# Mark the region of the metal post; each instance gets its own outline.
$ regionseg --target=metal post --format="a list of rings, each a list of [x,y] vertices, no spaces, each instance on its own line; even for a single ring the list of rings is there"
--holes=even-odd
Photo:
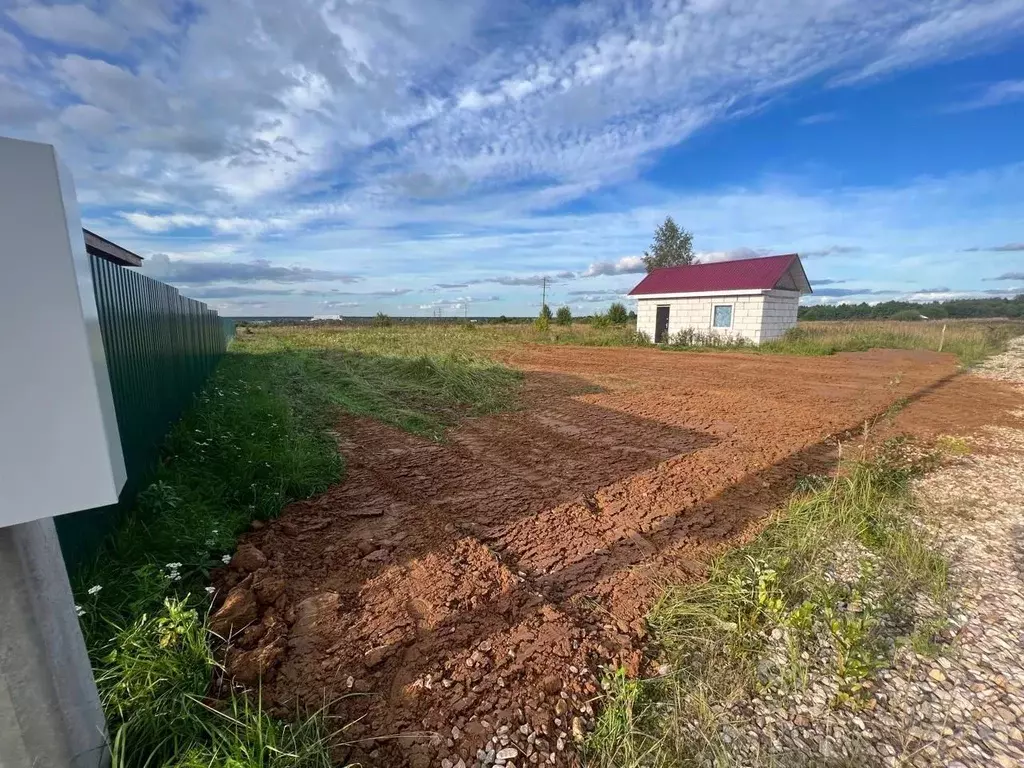
[[[0,335],[0,520],[0,768],[95,768],[109,762],[103,716],[52,516],[116,503],[126,475],[90,266],[72,180],[52,146],[0,137],[0,230],[5,238],[4,277],[0,281],[0,318],[6,331]]]
[[[0,767],[5,768],[101,768],[109,763],[104,717],[74,606],[74,602],[52,518],[43,519],[0,528],[0,726]]]

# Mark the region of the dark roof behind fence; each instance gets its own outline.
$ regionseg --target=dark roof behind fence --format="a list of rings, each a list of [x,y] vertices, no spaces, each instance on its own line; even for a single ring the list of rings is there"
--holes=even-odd
[[[142,265],[142,257],[86,229],[83,229],[87,252],[91,254],[123,266],[137,267]]]

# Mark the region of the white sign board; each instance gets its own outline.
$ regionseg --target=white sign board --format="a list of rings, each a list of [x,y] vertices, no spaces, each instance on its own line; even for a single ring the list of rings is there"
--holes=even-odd
[[[0,138],[0,527],[115,503],[126,477],[93,290],[91,273],[72,179],[51,145]]]

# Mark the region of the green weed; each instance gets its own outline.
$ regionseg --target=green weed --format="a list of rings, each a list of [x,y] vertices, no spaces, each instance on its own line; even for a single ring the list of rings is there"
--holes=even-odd
[[[810,478],[753,542],[716,560],[703,584],[668,587],[648,618],[655,658],[669,673],[650,680],[627,680],[621,672],[609,679],[609,692],[598,725],[585,746],[589,764],[596,766],[681,766],[731,763],[721,734],[734,726],[730,705],[744,697],[801,689],[806,683],[809,659],[826,658],[840,685],[832,705],[857,707],[867,698],[869,681],[880,667],[890,664],[899,643],[924,647],[922,633],[935,638],[934,618],[915,616],[911,606],[922,593],[938,604],[946,599],[947,564],[913,522],[908,482],[932,465],[933,457],[902,440],[891,441],[872,461],[850,463],[834,478]]]
[[[956,355],[965,367],[973,366],[990,356],[1004,350],[1009,340],[1024,333],[1024,323],[1013,321],[978,322],[974,321],[893,321],[801,322],[780,339],[762,343],[757,351],[764,353],[807,355],[829,355],[841,352],[866,351],[873,348],[916,349],[948,352]]]

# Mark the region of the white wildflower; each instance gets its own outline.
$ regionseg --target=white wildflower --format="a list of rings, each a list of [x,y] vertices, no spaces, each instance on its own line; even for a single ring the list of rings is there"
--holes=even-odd
[[[204,588],[207,593],[212,595],[216,590],[214,586],[208,586]]]
[[[101,591],[102,586],[98,584],[93,586],[88,589],[88,594],[95,595]]]
[[[76,615],[79,617],[83,616],[86,612],[84,608],[76,603],[75,607]]]
[[[175,570],[179,569],[182,565],[182,563],[178,562],[167,563],[166,567],[171,570]]]
[[[223,563],[227,564],[231,562],[232,556],[229,554],[224,554],[221,559]]]

